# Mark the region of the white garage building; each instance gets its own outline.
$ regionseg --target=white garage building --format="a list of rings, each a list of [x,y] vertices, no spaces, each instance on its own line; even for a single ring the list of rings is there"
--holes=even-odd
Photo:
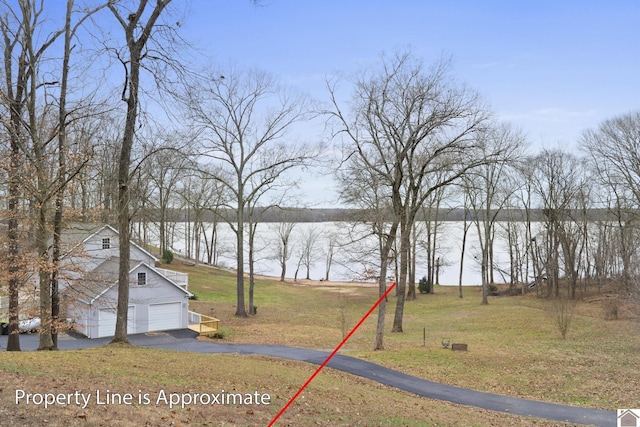
[[[71,247],[65,258],[67,277],[61,286],[67,317],[72,320],[77,331],[90,338],[113,336],[115,331],[119,264],[118,251],[118,232],[109,225],[98,226],[77,225],[65,236],[65,240]],[[188,325],[188,299],[192,295],[187,289],[187,275],[170,272],[171,278],[167,277],[168,272],[155,267],[157,259],[151,254],[132,242],[131,247],[129,302],[127,328],[130,334],[179,329],[186,329]],[[83,233],[86,237],[74,244]]]

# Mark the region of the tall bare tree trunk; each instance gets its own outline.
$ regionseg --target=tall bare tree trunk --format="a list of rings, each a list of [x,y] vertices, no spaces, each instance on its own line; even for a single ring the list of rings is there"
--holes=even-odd
[[[417,227],[415,223],[412,227],[412,233],[411,248],[410,259],[409,264],[410,262],[409,277],[409,283],[413,284],[415,294],[416,272],[417,260],[418,236]]]
[[[39,337],[39,345],[38,350],[52,350],[55,348],[52,336],[51,298],[50,281],[48,241],[46,218],[48,210],[46,201],[40,201],[41,205],[37,211],[36,240],[36,247],[38,251],[39,259],[38,271],[40,306],[40,315],[41,323]]]
[[[488,305],[488,296],[489,274],[489,254],[488,241],[484,239],[484,242],[481,242],[481,254],[482,258],[481,265],[482,291],[482,298],[481,305]],[[485,223],[485,229],[483,230],[485,234],[485,239],[487,239],[488,231]]]
[[[432,238],[431,210],[429,207],[429,216],[426,220],[426,246],[425,244],[427,263],[427,279],[431,285],[430,289],[432,294],[434,280],[434,267],[432,264],[433,257],[432,256],[433,251]]]
[[[407,300],[411,301],[416,299],[415,273],[414,273],[412,252],[414,248],[414,243],[411,235],[415,226],[415,224],[412,220],[412,224],[408,226],[407,235],[406,237],[407,241],[405,242],[406,246],[404,250],[405,251],[406,271],[406,279],[408,292],[407,293]]]
[[[2,27],[3,45],[3,59],[6,97],[9,111],[9,122],[5,125],[9,138],[9,152],[8,189],[7,205],[8,213],[7,236],[8,240],[7,261],[8,265],[9,321],[7,351],[20,351],[19,326],[19,293],[22,280],[21,274],[24,264],[20,254],[19,228],[21,181],[20,175],[22,162],[21,148],[23,136],[21,130],[24,107],[24,100],[28,82],[26,53],[24,49],[20,49],[16,61],[14,48],[22,46],[23,39],[31,36],[22,29],[13,31],[8,16],[2,16],[0,23]],[[14,62],[17,67],[15,81],[13,80]]]
[[[392,332],[403,332],[403,321],[404,305],[406,298],[407,259],[407,250],[410,230],[404,215],[399,216],[404,219],[401,222],[400,229],[400,273],[397,285],[398,290],[393,324],[392,328]]]
[[[257,223],[253,223],[253,217],[250,213],[249,222],[249,249],[248,253],[249,257],[248,261],[249,263],[249,314],[253,315],[257,314],[254,304],[254,288],[255,284],[254,269],[254,240],[257,227]]]
[[[238,177],[238,196],[236,216],[237,220],[236,227],[237,262],[237,302],[235,315],[241,317],[247,317],[247,315],[244,298],[244,210],[245,202],[242,195],[244,194],[244,186],[242,177]]]
[[[435,291],[435,286],[438,281],[436,277],[436,271],[438,267],[436,264],[437,242],[438,240],[438,231],[439,223],[437,217],[438,214],[436,212],[436,218],[433,225],[433,233],[431,241],[431,249],[430,253],[431,257],[430,263],[431,267],[431,283],[430,292],[432,295]]]
[[[396,238],[398,223],[394,221],[391,226],[390,230],[383,245],[381,245],[380,256],[379,294],[380,298],[387,291],[386,281],[388,260],[391,250]],[[386,298],[379,303],[378,312],[374,350],[384,350],[384,332],[386,309]]]
[[[61,238],[63,225],[65,189],[68,183],[67,170],[67,91],[69,79],[70,59],[71,55],[73,38],[78,27],[93,14],[104,7],[103,5],[85,13],[72,28],[71,19],[75,0],[67,0],[64,30],[64,49],[60,83],[60,91],[58,111],[58,156],[57,187],[55,195],[55,199],[51,264],[51,282],[50,286],[51,298],[51,334],[53,345],[53,349],[57,349],[58,337],[57,328],[59,324],[60,307],[59,288],[59,273],[61,257]],[[81,182],[82,194],[82,217],[84,221],[86,213],[86,185]],[[75,172],[80,174],[80,168]]]
[[[118,296],[115,334],[112,342],[128,342],[127,329],[129,294],[130,246],[130,216],[129,212],[130,196],[129,190],[130,176],[131,152],[134,138],[138,104],[139,70],[139,62],[140,53],[134,45],[129,45],[131,58],[139,58],[136,60],[132,60],[128,86],[130,91],[127,100],[127,111],[125,127],[118,165],[118,213],[119,257]]]
[[[466,242],[469,229],[471,224],[467,221],[467,211],[466,208],[464,213],[463,228],[463,234],[461,246],[460,268],[459,271],[459,281],[458,285],[459,289],[459,298],[463,298],[463,281],[464,263],[464,259],[466,248]]]
[[[9,323],[7,347],[7,351],[20,351],[19,328],[19,294],[20,286],[22,282],[21,277],[22,263],[20,252],[18,223],[19,209],[20,185],[20,169],[21,159],[19,145],[17,141],[19,134],[12,134],[10,140],[11,150],[10,157],[8,209],[9,211],[8,232],[8,240],[9,240],[7,257],[9,277],[8,285],[9,295]],[[12,123],[19,123],[19,119],[14,122],[14,111],[12,108]]]
[[[57,328],[59,320],[60,305],[59,294],[59,273],[61,254],[61,242],[63,211],[64,207],[63,202],[66,183],[66,124],[67,120],[66,99],[69,74],[69,65],[72,46],[71,42],[77,26],[72,30],[71,22],[74,0],[67,0],[64,30],[64,45],[62,69],[62,74],[60,82],[60,91],[58,115],[58,155],[57,190],[55,196],[55,204],[51,264],[50,287],[50,320],[51,324],[49,332],[51,336],[51,344],[50,349],[57,349]],[[81,22],[91,14],[89,12]]]
[[[130,177],[131,153],[135,134],[139,100],[140,67],[144,48],[151,35],[152,30],[159,16],[171,0],[157,0],[155,5],[146,23],[142,25],[141,20],[147,4],[147,0],[140,0],[136,13],[130,13],[127,17],[128,23],[121,15],[115,3],[108,3],[109,8],[124,29],[127,46],[129,52],[128,65],[128,73],[123,98],[127,105],[126,119],[118,165],[118,207],[119,259],[118,295],[115,334],[112,342],[128,342],[127,333],[127,324],[129,297],[130,243],[130,215],[129,211],[130,197]],[[143,26],[138,38],[135,38],[140,26]]]

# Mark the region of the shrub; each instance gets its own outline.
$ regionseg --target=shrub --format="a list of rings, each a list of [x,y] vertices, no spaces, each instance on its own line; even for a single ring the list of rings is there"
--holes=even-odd
[[[497,286],[495,284],[491,283],[490,285],[489,283],[487,290],[488,290],[488,294],[492,296],[498,296],[499,294],[499,290]]]
[[[342,335],[343,339],[348,335],[351,322],[350,319],[349,305],[349,301],[348,296],[340,292],[338,295],[338,304],[337,304],[339,312],[339,322],[341,327]]]
[[[569,299],[563,296],[550,300],[548,307],[549,316],[554,320],[563,339],[566,339],[566,336],[570,328],[576,306],[575,301]]]
[[[174,256],[173,252],[167,249],[166,248],[163,252],[162,257],[162,262],[170,265],[173,260]]]
[[[429,280],[428,280],[426,276],[425,276],[421,279],[420,279],[418,288],[420,293],[425,294],[430,293],[431,289],[431,284]]]
[[[230,334],[230,330],[229,329],[222,326],[218,329],[218,331],[217,332],[210,334],[207,335],[208,338],[221,340],[223,339]]]
[[[606,320],[616,320],[619,318],[620,310],[620,306],[619,301],[615,300],[609,300],[611,301],[606,301],[603,305],[605,317]]]

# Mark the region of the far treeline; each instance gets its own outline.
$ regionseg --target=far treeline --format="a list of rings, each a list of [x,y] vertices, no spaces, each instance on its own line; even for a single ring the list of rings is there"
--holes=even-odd
[[[270,207],[256,207],[255,212],[261,219],[262,223],[309,223],[332,222],[360,222],[371,215],[370,211],[359,209],[335,208],[292,208]],[[460,208],[449,209],[442,207],[437,211],[425,211],[417,214],[416,221],[436,221],[441,222],[472,221],[489,217],[495,217],[495,221],[500,222],[514,221],[519,222],[544,222],[546,218],[544,209],[534,209],[528,210],[517,208],[508,208],[486,212],[473,212]],[[568,218],[573,218],[584,215],[588,221],[616,221],[620,218],[608,209],[600,209],[590,208],[583,211],[569,210],[562,215]],[[222,221],[234,222],[237,217],[237,211],[227,209],[214,212],[203,212],[199,218],[205,223],[212,223]],[[165,215],[172,222],[184,223],[193,221],[189,209],[168,209]],[[153,222],[161,215],[159,210],[149,209],[143,213],[138,212],[133,218],[133,222]],[[625,212],[624,216],[629,218],[637,216],[640,212]],[[386,214],[385,218],[391,221],[393,214],[390,209]],[[249,220],[249,215],[245,212],[244,221]]]

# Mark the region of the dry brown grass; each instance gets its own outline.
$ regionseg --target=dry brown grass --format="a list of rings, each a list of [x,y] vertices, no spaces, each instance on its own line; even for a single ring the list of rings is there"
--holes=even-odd
[[[458,289],[453,287],[436,287],[435,295],[419,295],[416,301],[406,302],[403,334],[390,334],[395,298],[389,298],[384,352],[371,351],[375,330],[375,314],[365,322],[344,348],[348,354],[427,379],[483,391],[566,404],[612,410],[635,405],[632,397],[640,387],[640,337],[638,330],[637,308],[628,300],[615,297],[581,299],[577,301],[571,325],[563,339],[554,318],[548,315],[549,300],[532,295],[507,297],[490,297],[488,306],[480,306],[480,293],[478,288],[464,288],[464,299],[457,298]],[[195,310],[212,311],[223,321],[226,342],[276,344],[330,350],[341,340],[342,299],[347,298],[349,308],[347,316],[354,325],[377,298],[377,290],[374,286],[364,287],[347,283],[307,282],[303,284],[283,283],[265,280],[256,287],[256,303],[260,308],[255,318],[241,319],[234,316],[234,302],[194,301]],[[469,345],[469,353],[445,351],[440,344],[442,336]],[[214,289],[223,296],[231,285],[219,280],[202,280],[194,289]],[[618,320],[606,320],[607,306],[614,298],[622,308]],[[326,286],[348,287],[350,292],[341,294],[327,291]],[[423,347],[423,328],[426,328],[427,346]]]
[[[532,296],[490,298],[490,305],[481,307],[478,289],[466,288],[464,300],[457,298],[457,289],[437,287],[435,295],[418,295],[418,300],[407,303],[404,334],[386,334],[386,351],[371,352],[376,319],[367,320],[344,348],[346,353],[423,378],[489,392],[607,410],[637,406],[635,399],[640,385],[638,324],[634,318],[605,321],[603,301],[579,301],[565,341],[545,311],[546,301]],[[96,426],[149,425],[265,426],[311,374],[316,366],[265,357],[228,355],[203,355],[121,346],[85,350],[38,353],[4,353],[0,366],[0,425]],[[225,342],[276,344],[330,350],[343,338],[342,318],[354,324],[377,299],[376,287],[329,283],[282,283],[272,280],[260,280],[256,285],[257,317],[235,318],[233,275],[208,268],[176,266],[190,273],[191,288],[200,299],[191,303],[191,309],[220,318]],[[278,425],[411,426],[484,426],[527,425],[549,426],[561,424],[476,409],[418,397],[327,368],[285,414]],[[106,390],[136,393],[139,389],[156,395],[160,390],[179,392],[216,392],[222,388],[244,393],[258,391],[272,395],[270,407],[202,406],[169,410],[165,405],[92,405],[84,411],[74,407],[37,408],[14,404],[14,394],[17,387],[33,391],[62,392]],[[440,347],[441,337],[469,344],[469,352],[453,352]],[[387,318],[389,331],[396,298],[390,298]],[[423,327],[427,332],[427,343],[423,348]]]
[[[0,424],[8,426],[185,426],[189,425],[218,426],[266,426],[315,368],[307,364],[258,356],[212,355],[191,354],[126,346],[108,346],[88,350],[59,352],[7,353],[3,355],[0,383]],[[308,388],[278,421],[278,426],[381,426],[520,425],[553,426],[559,424],[472,408],[421,398],[357,377],[327,369]],[[125,405],[97,405],[94,398],[86,409],[72,405],[47,408],[15,403],[15,389],[22,389],[30,392],[71,393],[77,390],[95,395],[96,391],[136,395],[148,392],[153,403]],[[243,393],[256,391],[271,394],[272,405],[189,406],[171,409],[162,402],[155,406],[155,399],[162,389],[167,393],[219,393],[221,389]]]

